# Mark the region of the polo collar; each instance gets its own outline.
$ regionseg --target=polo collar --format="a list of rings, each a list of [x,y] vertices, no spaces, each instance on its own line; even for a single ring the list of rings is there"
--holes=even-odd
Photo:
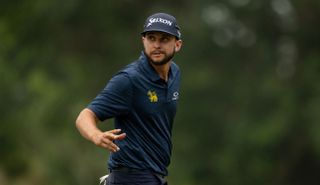
[[[163,81],[164,83],[164,80],[160,78],[159,74],[156,71],[150,63],[145,55],[143,51],[142,51],[140,56],[139,59],[144,72],[146,73],[148,78],[155,82],[158,82]],[[170,83],[174,77],[175,73],[174,71],[173,73],[173,65],[170,65],[168,81],[167,83]]]

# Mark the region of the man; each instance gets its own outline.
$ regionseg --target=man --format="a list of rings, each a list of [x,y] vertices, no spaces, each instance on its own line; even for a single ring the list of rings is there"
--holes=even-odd
[[[179,97],[179,92],[180,72],[178,67],[172,60],[175,53],[179,51],[182,45],[180,30],[175,18],[169,14],[161,13],[157,13],[148,17],[145,23],[143,32],[141,33],[144,50],[138,60],[125,67],[114,76],[112,78],[101,92],[79,115],[76,121],[76,125],[82,136],[91,141],[96,145],[111,151],[111,154],[108,162],[110,174],[106,181],[106,184],[130,184],[153,185],[162,185],[166,183],[163,177],[168,176],[167,168],[170,162],[171,151],[172,147],[171,140],[171,133],[173,121],[176,113],[177,101]],[[115,118],[115,129],[108,131],[102,131],[97,127],[97,123],[110,118]]]

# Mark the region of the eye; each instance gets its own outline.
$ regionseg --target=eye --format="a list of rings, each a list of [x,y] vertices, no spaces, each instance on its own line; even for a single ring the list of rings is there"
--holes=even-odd
[[[155,41],[156,40],[154,36],[152,35],[148,35],[147,38],[149,41]]]
[[[164,36],[166,37],[162,37],[161,40],[162,42],[166,42],[165,43],[170,41],[172,39],[170,37]]]

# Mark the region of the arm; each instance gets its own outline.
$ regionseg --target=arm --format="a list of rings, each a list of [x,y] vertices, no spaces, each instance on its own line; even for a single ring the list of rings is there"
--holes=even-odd
[[[84,108],[80,113],[76,121],[76,126],[82,136],[96,145],[101,147],[107,149],[112,152],[116,152],[120,150],[118,146],[113,143],[113,140],[121,140],[125,138],[127,134],[123,133],[119,134],[121,131],[120,129],[116,129],[104,132],[100,130],[97,126],[97,124],[99,121],[94,112],[87,108]]]

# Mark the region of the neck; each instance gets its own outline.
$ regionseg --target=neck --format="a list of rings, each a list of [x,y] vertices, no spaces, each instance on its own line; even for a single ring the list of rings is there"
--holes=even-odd
[[[171,62],[166,63],[168,64],[160,65],[155,65],[151,63],[151,64],[156,71],[160,77],[162,79],[166,81],[167,83],[168,79],[168,76]]]

